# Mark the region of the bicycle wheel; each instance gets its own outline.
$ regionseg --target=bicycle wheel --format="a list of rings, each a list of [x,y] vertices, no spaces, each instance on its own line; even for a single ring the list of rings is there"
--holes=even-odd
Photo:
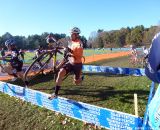
[[[24,79],[25,85],[27,85],[28,87],[29,82],[34,78],[41,73],[43,74],[44,73],[50,69],[52,69],[48,67],[48,65],[50,61],[53,56],[53,53],[51,52],[45,52],[43,53],[30,65],[27,69],[24,74]]]
[[[54,75],[54,80],[56,81],[59,71],[63,66],[66,62],[64,59],[60,59],[62,60],[58,60],[58,62],[56,62],[52,71]]]

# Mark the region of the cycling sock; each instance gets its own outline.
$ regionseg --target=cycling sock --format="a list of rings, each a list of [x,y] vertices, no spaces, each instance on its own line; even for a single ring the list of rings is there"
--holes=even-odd
[[[60,86],[55,86],[55,94],[58,95],[58,91],[60,90]]]
[[[82,75],[82,77],[81,78],[83,82],[84,79],[84,75]]]

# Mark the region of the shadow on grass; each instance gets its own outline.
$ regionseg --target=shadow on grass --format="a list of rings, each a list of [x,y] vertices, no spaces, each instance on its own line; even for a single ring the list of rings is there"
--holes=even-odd
[[[29,86],[32,86],[36,84],[45,82],[49,82],[49,81],[54,79],[54,74],[52,73],[48,73],[50,74],[44,75],[41,74],[37,76],[29,82]]]
[[[131,103],[132,105],[134,97],[134,93],[138,94],[139,97],[144,100],[148,100],[146,99],[147,95],[148,97],[149,91],[141,90],[114,90],[113,87],[106,86],[106,89],[102,88],[104,89],[95,89],[97,90],[85,89],[84,91],[83,87],[81,90],[69,89],[70,90],[66,89],[62,89],[64,90],[64,93],[60,95],[68,96],[66,95],[73,95],[75,97],[77,95],[82,96],[81,100],[83,100],[83,96],[88,97],[88,101],[87,101],[88,103],[100,101],[103,101],[116,98],[123,103]],[[93,101],[92,98],[97,98],[97,100]]]
[[[127,103],[133,103],[133,99],[134,93],[137,93],[139,97],[143,100],[145,100],[149,93],[149,91],[141,89],[139,90],[135,90],[132,88],[131,88],[132,90],[114,90],[116,89],[112,86],[107,86],[103,85],[99,88],[91,88],[91,86],[84,85],[80,86],[70,85],[70,87],[62,87],[60,91],[60,96],[63,95],[67,97],[70,95],[73,95],[73,99],[74,98],[78,96],[83,97],[79,100],[83,101],[85,97],[86,98],[88,103],[100,101],[103,101],[111,99],[115,99],[117,98],[120,102]],[[40,75],[38,76],[33,80],[30,82],[31,89],[35,84],[38,84],[51,81],[54,77],[54,74],[50,73],[46,75]],[[103,73],[86,73],[82,74],[85,76],[89,76],[90,77],[98,75],[99,76],[107,76]],[[43,88],[38,88],[36,87],[33,89],[46,92],[45,90],[49,90],[53,91],[53,88],[47,88],[49,87]],[[19,80],[15,82],[10,82],[10,83],[22,86],[24,85],[23,81]],[[124,75],[107,75],[108,77],[122,77],[126,75]],[[93,102],[93,98],[95,99]],[[62,93],[61,91],[62,89]]]
[[[49,73],[46,75],[41,75],[43,74],[38,75],[34,78],[31,80],[30,79],[29,86],[30,87],[40,83],[48,82],[52,80],[54,80],[54,74],[53,73]],[[97,76],[112,77],[123,77],[128,75],[119,75],[121,74],[117,75],[116,75],[108,73],[90,73],[86,72],[82,74],[85,76],[85,75],[88,76]],[[6,81],[9,83],[21,86],[23,86],[24,88],[25,84],[21,79],[17,79],[19,80],[13,82],[11,81]],[[72,73],[69,75],[74,75]]]
[[[49,81],[54,79],[54,74],[53,73],[49,73],[46,75],[41,75],[43,74],[38,75],[29,82],[29,88],[32,86],[40,83],[49,82]],[[9,83],[17,85],[24,87],[25,85],[25,83],[20,79],[17,80],[13,82],[11,81],[6,81]]]

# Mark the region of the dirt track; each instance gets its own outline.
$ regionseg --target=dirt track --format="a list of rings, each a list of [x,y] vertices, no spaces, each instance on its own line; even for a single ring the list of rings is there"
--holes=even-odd
[[[128,52],[115,52],[117,53],[112,53],[106,54],[96,55],[85,57],[85,63],[91,63],[92,62],[101,60],[106,59],[116,58],[119,57],[126,56],[130,53]]]
[[[112,53],[106,54],[96,55],[85,57],[85,63],[91,63],[92,62],[101,60],[106,59],[116,58],[119,57],[126,56],[130,53],[128,52],[115,52],[117,53]],[[12,77],[10,76],[0,76],[0,81],[10,80]]]

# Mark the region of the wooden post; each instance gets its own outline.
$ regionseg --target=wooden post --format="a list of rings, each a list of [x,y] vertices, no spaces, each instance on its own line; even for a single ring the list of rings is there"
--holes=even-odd
[[[135,114],[138,118],[138,102],[137,95],[138,94],[134,93],[134,102],[135,110]]]

